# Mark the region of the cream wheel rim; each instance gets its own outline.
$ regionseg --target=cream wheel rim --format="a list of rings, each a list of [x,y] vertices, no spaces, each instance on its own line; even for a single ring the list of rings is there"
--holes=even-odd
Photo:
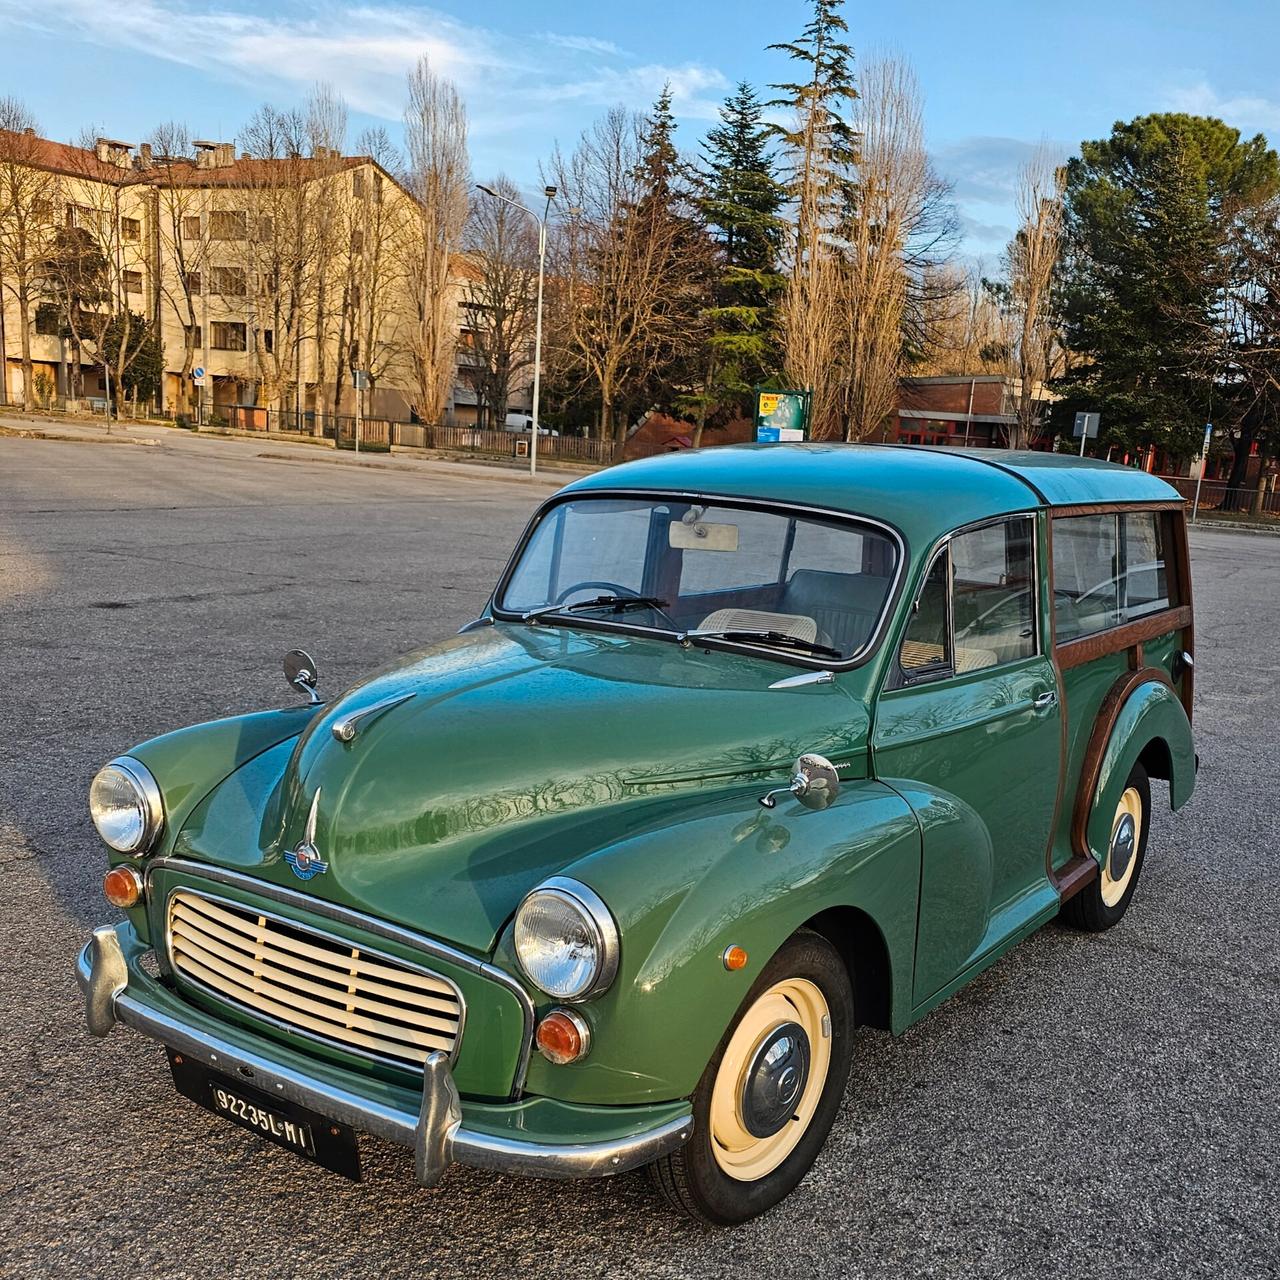
[[[785,1160],[808,1129],[824,1089],[830,1064],[831,1026],[829,1007],[821,990],[809,980],[794,978],[780,981],[761,994],[742,1017],[726,1048],[713,1085],[710,1106],[710,1142],[716,1163],[723,1172],[739,1181],[755,1181],[769,1174]],[[768,1043],[796,1027],[808,1041],[807,1072],[795,1098],[786,1105],[788,1114],[780,1129],[763,1138],[750,1131],[745,1100],[752,1076]]]
[[[1120,799],[1113,822],[1108,852],[1102,868],[1101,891],[1103,902],[1110,908],[1119,904],[1132,880],[1136,868],[1142,833],[1143,813],[1142,799],[1137,789],[1129,786]],[[1123,867],[1118,875],[1113,875],[1113,864],[1122,861]]]

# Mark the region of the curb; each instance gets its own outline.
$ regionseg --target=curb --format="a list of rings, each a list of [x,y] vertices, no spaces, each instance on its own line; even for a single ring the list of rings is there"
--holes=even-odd
[[[1258,523],[1208,519],[1200,519],[1194,522],[1188,521],[1188,531],[1204,528],[1219,531],[1227,531],[1268,536],[1280,536],[1280,521],[1275,525]]]

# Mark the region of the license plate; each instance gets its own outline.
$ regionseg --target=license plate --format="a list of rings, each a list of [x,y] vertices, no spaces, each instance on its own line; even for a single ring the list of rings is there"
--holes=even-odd
[[[189,1060],[185,1055],[169,1050],[168,1057],[175,1084],[179,1092],[196,1103],[317,1165],[356,1181],[361,1179],[360,1159],[354,1130],[284,1098],[273,1098]]]

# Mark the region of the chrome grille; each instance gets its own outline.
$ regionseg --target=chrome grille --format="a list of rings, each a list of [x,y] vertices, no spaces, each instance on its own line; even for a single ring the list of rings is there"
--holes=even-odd
[[[440,976],[267,913],[181,889],[170,896],[167,913],[169,959],[177,975],[258,1016],[301,1033],[370,1057],[418,1067],[434,1049],[453,1054],[460,1030],[463,1009],[457,988]]]

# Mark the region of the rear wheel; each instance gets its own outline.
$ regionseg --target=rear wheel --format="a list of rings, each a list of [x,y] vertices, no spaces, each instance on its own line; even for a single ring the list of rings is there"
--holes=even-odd
[[[1065,922],[1082,930],[1096,932],[1110,928],[1124,916],[1135,892],[1143,863],[1149,833],[1150,803],[1150,783],[1142,765],[1135,765],[1127,780],[1114,814],[1108,847],[1097,878],[1063,904],[1061,915]]]
[[[843,962],[831,944],[818,934],[801,930],[786,943],[763,970],[704,1073],[693,1096],[694,1134],[685,1147],[650,1166],[651,1178],[670,1203],[696,1219],[712,1225],[732,1225],[766,1211],[787,1195],[807,1173],[827,1137],[840,1103],[850,1068],[854,1019],[852,986]]]

